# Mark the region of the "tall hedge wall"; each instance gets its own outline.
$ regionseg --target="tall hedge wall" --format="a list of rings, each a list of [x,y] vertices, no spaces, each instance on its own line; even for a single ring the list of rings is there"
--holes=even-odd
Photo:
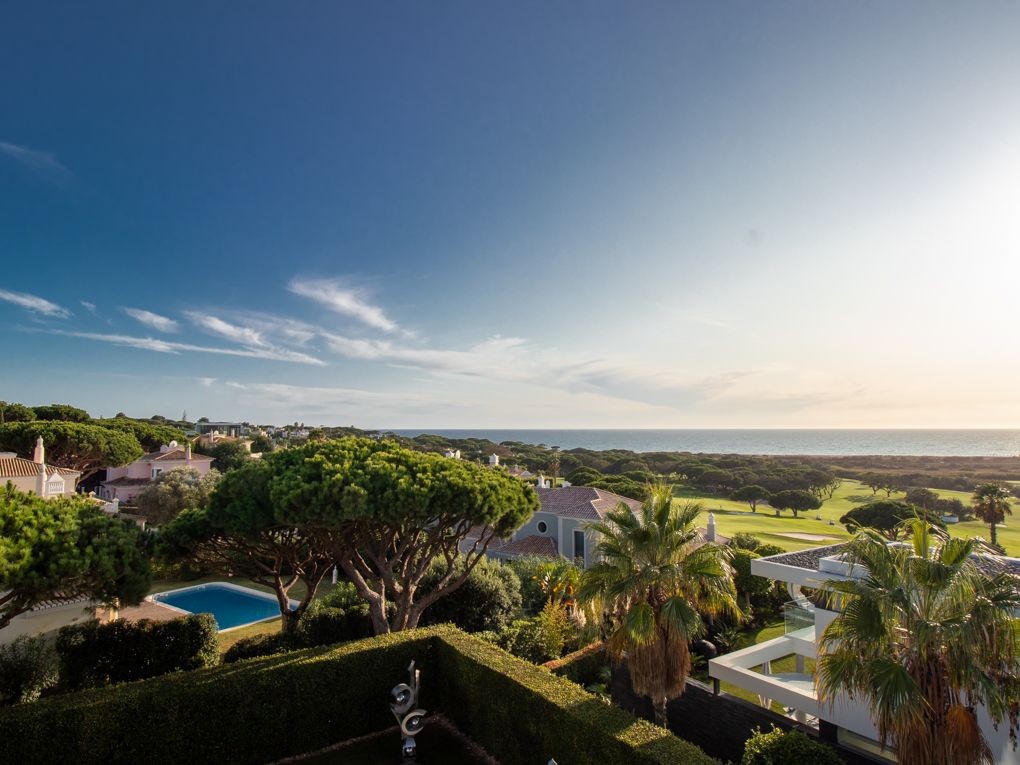
[[[651,765],[682,762],[697,765],[716,764],[702,750],[593,697],[575,684],[450,627],[436,627],[377,637],[329,648],[311,649],[72,694],[0,710],[0,762],[108,764],[125,763],[263,763],[317,749],[394,724],[388,705],[390,688],[405,679],[407,666],[413,658],[422,670],[422,708],[444,712],[468,735],[506,765],[545,762],[552,756],[562,763],[608,763]]]
[[[708,756],[702,749],[591,695],[575,684],[514,656],[490,644],[459,632],[444,634],[436,643],[436,657],[441,673],[428,681],[439,684],[442,710],[466,733],[504,765],[529,765],[555,758],[557,762],[573,765],[656,765],[660,763],[684,763],[688,765],[718,765],[718,761]]]

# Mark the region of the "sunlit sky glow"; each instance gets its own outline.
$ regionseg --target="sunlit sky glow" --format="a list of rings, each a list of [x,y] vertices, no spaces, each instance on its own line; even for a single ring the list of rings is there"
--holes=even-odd
[[[0,398],[33,403],[67,400],[99,414],[163,415],[396,427],[1020,427],[1017,303],[1020,299],[1020,5],[1009,3],[572,3],[306,4],[250,3],[243,15],[224,4],[42,3],[8,8],[0,31]]]

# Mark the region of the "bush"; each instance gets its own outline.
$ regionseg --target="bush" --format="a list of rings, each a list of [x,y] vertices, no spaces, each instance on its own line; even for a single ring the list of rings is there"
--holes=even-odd
[[[575,684],[530,665],[453,628],[439,627],[389,634],[328,649],[316,649],[66,695],[0,711],[0,762],[73,763],[82,765],[163,764],[263,763],[319,749],[336,742],[384,729],[394,722],[385,702],[394,683],[406,678],[406,669],[412,658],[422,670],[425,708],[447,714],[457,726],[505,765],[557,761],[586,765],[609,762],[620,765],[719,765],[699,748],[594,697]],[[237,724],[223,724],[226,710]]]
[[[756,552],[761,545],[761,541],[752,534],[745,532],[736,532],[731,539],[731,545],[733,548]]]
[[[419,623],[424,626],[451,622],[466,632],[503,629],[522,608],[521,580],[511,567],[482,559],[474,568],[465,582],[451,594],[439,599],[426,610]],[[441,569],[433,567],[421,581],[419,597],[427,595],[437,584],[442,574]]]
[[[295,635],[282,633],[263,634],[241,639],[232,645],[223,655],[223,662],[227,664],[246,659],[272,655],[293,650],[300,646]]]
[[[548,597],[542,586],[542,579],[549,572],[558,566],[571,566],[576,568],[576,564],[562,560],[555,560],[541,556],[523,556],[506,562],[504,566],[512,570],[517,576],[520,583],[522,599],[521,604],[522,611],[527,615],[534,616],[541,612],[544,607]]]
[[[583,686],[599,682],[601,672],[608,662],[603,642],[596,642],[558,659],[547,662],[543,665],[555,674],[568,679]]]
[[[0,645],[0,704],[13,704],[37,700],[43,691],[57,684],[58,678],[58,665],[55,651],[44,638],[23,635],[6,645]]]
[[[563,607],[548,604],[539,615],[527,619],[517,620],[496,634],[491,631],[482,634],[484,638],[516,656],[534,663],[541,663],[561,657],[565,648],[573,646],[577,638],[577,627],[571,622]]]
[[[369,637],[373,634],[373,629],[368,604],[360,603],[345,609],[337,607],[318,608],[303,615],[299,623],[297,637],[302,647],[310,647],[334,644]]]
[[[784,731],[773,726],[772,730],[766,734],[758,729],[746,743],[741,765],[843,765],[843,762],[829,746],[814,740],[799,731]]]
[[[121,619],[104,625],[94,621],[62,628],[58,634],[56,647],[60,662],[60,685],[70,690],[149,678],[180,670],[189,670],[215,665],[219,659],[216,622],[211,614],[196,614],[165,621],[142,620],[132,623]]]
[[[756,553],[758,557],[767,557],[787,552],[785,549],[777,545],[768,543],[763,543],[756,548],[754,552]]]

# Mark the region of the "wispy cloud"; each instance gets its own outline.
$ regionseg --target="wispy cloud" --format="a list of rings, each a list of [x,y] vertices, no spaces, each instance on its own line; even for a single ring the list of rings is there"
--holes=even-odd
[[[251,327],[241,326],[231,323],[212,315],[196,312],[187,312],[185,314],[192,323],[210,334],[248,346],[262,347],[267,345],[261,332]]]
[[[351,317],[371,327],[390,333],[401,333],[408,336],[414,334],[401,329],[398,324],[389,318],[381,308],[368,302],[365,292],[347,285],[340,279],[309,279],[295,278],[288,284],[288,290],[293,293],[310,299],[337,313]]]
[[[79,300],[80,304],[88,311],[93,314],[97,313],[96,312],[96,305],[91,302],[83,300]]]
[[[169,318],[147,310],[125,307],[123,309],[124,313],[141,323],[152,328],[164,333],[176,332],[179,326],[177,322]]]
[[[305,386],[277,383],[254,383],[227,381],[223,385],[239,395],[245,402],[262,406],[299,407],[307,411],[335,410],[346,407],[353,415],[359,407],[371,406],[374,410],[414,410],[434,406],[436,401],[430,396],[418,393],[393,392],[337,387]]]
[[[54,318],[67,318],[71,316],[71,312],[57,304],[38,296],[0,289],[0,300],[14,304],[38,314]]]
[[[0,141],[0,155],[11,159],[37,176],[56,183],[64,183],[72,177],[71,172],[50,153],[11,143]]]
[[[50,330],[56,334],[109,343],[114,345],[173,354],[185,352],[192,352],[300,363],[319,366],[324,366],[325,362],[310,355],[286,349],[272,348],[233,348],[209,347],[177,342],[172,342],[150,337],[142,337],[113,334]]]

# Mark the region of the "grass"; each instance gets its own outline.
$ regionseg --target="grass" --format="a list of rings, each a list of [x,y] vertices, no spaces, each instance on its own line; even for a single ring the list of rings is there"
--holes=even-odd
[[[846,512],[863,503],[886,498],[885,491],[873,495],[870,489],[856,481],[845,480],[831,499],[825,500],[820,510],[801,513],[799,518],[794,518],[791,512],[785,511],[777,518],[771,508],[759,506],[757,513],[752,513],[747,504],[703,494],[690,487],[677,487],[675,494],[678,499],[701,502],[704,509],[700,524],[706,523],[709,511],[715,514],[718,533],[728,537],[740,532],[753,534],[762,541],[793,551],[846,540],[850,537],[838,519]],[[1007,517],[1007,525],[998,525],[998,539],[1009,555],[1020,555],[1020,501],[1014,499],[1013,503],[1016,520]],[[987,525],[976,520],[949,525],[949,531],[953,536],[990,538]],[[934,489],[936,493],[945,498],[957,498],[967,504],[971,501],[968,492]],[[786,535],[794,533],[809,534],[828,537],[829,541],[800,540]],[[903,499],[903,492],[893,492],[890,499]]]

